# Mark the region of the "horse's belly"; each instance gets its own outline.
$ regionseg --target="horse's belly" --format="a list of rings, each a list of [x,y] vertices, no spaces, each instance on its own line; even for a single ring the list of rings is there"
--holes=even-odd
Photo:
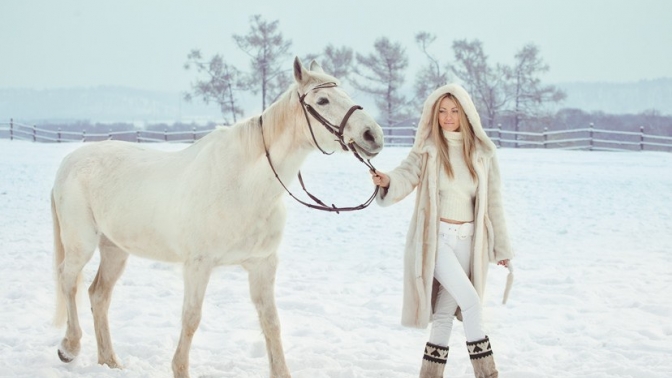
[[[166,243],[166,240],[153,238],[149,237],[135,238],[120,236],[113,233],[105,233],[106,237],[112,241],[116,245],[127,253],[137,256],[154,260],[169,262],[181,262],[185,261],[185,256],[179,247]]]
[[[169,248],[161,248],[161,246],[155,246],[157,245],[149,246],[132,246],[126,251],[136,256],[154,260],[167,262],[178,263],[184,262],[185,259],[183,255],[176,252],[178,251],[173,251]]]
[[[282,228],[271,227],[267,224],[259,223],[245,229],[225,228],[217,231],[206,227],[195,229],[186,225],[181,231],[162,233],[150,228],[138,231],[137,229],[109,228],[100,231],[116,245],[128,253],[137,256],[160,261],[180,263],[191,260],[205,258],[211,261],[213,265],[231,265],[240,264],[252,259],[262,259],[276,252],[281,238]]]

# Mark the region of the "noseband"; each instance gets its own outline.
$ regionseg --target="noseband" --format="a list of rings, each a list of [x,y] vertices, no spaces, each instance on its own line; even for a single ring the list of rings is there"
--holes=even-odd
[[[350,149],[344,140],[343,131],[348,120],[354,111],[364,109],[358,105],[353,105],[348,111],[342,120],[339,126],[334,125],[317,112],[311,105],[305,103],[305,98],[307,93],[301,95],[299,93],[299,100],[313,139],[318,149],[324,154],[330,155],[334,152],[328,153],[320,147],[314,135],[311,123],[307,113],[309,113],[331,133],[337,137],[340,144],[344,151],[348,151]],[[336,87],[337,83],[325,83],[318,85],[311,90]]]
[[[336,136],[339,143],[344,151],[351,151],[356,158],[364,164],[371,170],[375,172],[375,169],[368,159],[366,161],[360,156],[356,150],[354,142],[347,143],[344,139],[343,132],[349,118],[356,110],[363,110],[361,106],[355,105],[350,108],[343,118],[339,126],[334,125],[317,112],[311,105],[305,103],[306,94],[299,95],[299,100],[309,128],[311,135],[316,146],[323,154],[329,155],[333,154],[333,151],[329,153],[322,149],[315,137],[310,119],[307,113],[309,113],[331,133]],[[266,145],[263,130],[263,119],[260,115],[259,122],[266,156],[276,178],[290,196],[300,203],[308,207],[319,210],[339,213],[342,211],[353,211],[363,209],[367,207],[373,202],[379,190],[379,186],[376,186],[373,194],[363,203],[357,206],[351,207],[337,207],[333,204],[329,206],[315,196],[308,192],[304,184],[300,171],[298,174],[298,178],[303,190],[316,204],[304,202],[293,195],[279,177],[272,163],[268,149]],[[311,90],[336,87],[336,83],[330,82],[318,85]]]

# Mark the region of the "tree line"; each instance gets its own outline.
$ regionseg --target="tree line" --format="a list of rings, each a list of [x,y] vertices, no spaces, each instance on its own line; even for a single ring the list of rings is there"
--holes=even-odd
[[[441,61],[434,52],[437,45],[444,46],[446,42],[437,43],[437,35],[422,31],[415,34],[415,42],[425,61],[418,71],[413,74],[408,73],[409,58],[405,46],[386,37],[378,38],[368,53],[359,53],[346,46],[327,45],[322,51],[302,56],[303,62],[317,58],[325,71],[372,97],[378,110],[378,121],[383,126],[414,125],[419,118],[424,100],[435,89],[449,82],[458,81],[470,92],[485,127],[524,131],[562,128],[568,119],[584,121],[593,115],[577,109],[564,109],[560,112],[553,111],[567,94],[553,85],[545,85],[540,77],[551,69],[544,61],[537,45],[527,44],[515,53],[513,64],[509,65],[490,61],[480,40],[461,39],[452,41],[453,60]],[[274,102],[291,83],[291,73],[287,63],[291,58],[292,41],[284,37],[280,29],[278,20],[268,21],[257,14],[250,18],[250,27],[246,35],[231,35],[238,48],[249,57],[249,67],[245,70],[228,63],[224,55],[219,53],[207,58],[196,48],[187,55],[185,70],[195,70],[198,78],[184,97],[188,102],[198,97],[205,102],[218,104],[226,122],[235,122],[244,114],[239,98],[244,91],[260,96],[262,110]],[[633,118],[658,121],[668,117],[642,115]],[[412,80],[413,93],[404,93],[403,87],[407,80]],[[581,123],[572,127],[584,127],[588,125]],[[597,114],[597,118],[606,119],[602,114]]]
[[[421,31],[414,37],[427,62],[415,75],[413,98],[408,98],[401,91],[408,75],[408,54],[402,45],[385,37],[377,38],[371,52],[365,54],[357,53],[347,46],[337,47],[329,44],[321,52],[307,55],[303,60],[318,59],[326,71],[343,81],[347,81],[359,90],[373,96],[379,114],[379,121],[383,126],[408,125],[418,118],[424,100],[431,91],[452,80],[459,79],[472,96],[486,127],[492,127],[499,117],[513,115],[516,129],[524,120],[541,115],[545,104],[562,100],[566,95],[556,87],[541,84],[540,75],[549,69],[540,56],[539,48],[532,44],[524,46],[515,56],[515,65],[490,64],[481,41],[456,40],[451,44],[455,57],[453,62],[440,62],[431,52],[437,36]],[[195,69],[199,77],[185,97],[188,101],[197,96],[207,103],[212,102],[218,104],[225,119],[235,122],[243,113],[239,98],[241,92],[249,91],[256,95],[261,94],[262,110],[274,102],[290,83],[291,77],[284,64],[290,56],[292,42],[284,37],[279,28],[279,20],[267,21],[259,15],[250,17],[250,28],[247,34],[231,36],[239,49],[249,57],[249,71],[244,71],[227,62],[221,53],[206,59],[197,48],[187,55],[186,69]]]

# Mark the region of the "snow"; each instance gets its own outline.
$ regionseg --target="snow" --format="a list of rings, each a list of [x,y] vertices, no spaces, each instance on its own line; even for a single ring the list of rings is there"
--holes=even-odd
[[[501,304],[507,270],[491,266],[484,308],[484,326],[491,339],[501,377],[672,377],[672,264],[669,259],[672,233],[672,154],[514,149],[500,149],[499,153],[509,231],[515,251],[516,279],[507,305]],[[180,332],[182,282],[180,266],[131,257],[125,272],[116,287],[109,315],[114,347],[125,368],[119,371],[97,364],[95,337],[85,289],[96,273],[97,253],[84,270],[85,285],[79,307],[83,336],[80,356],[70,364],[61,363],[55,351],[65,331],[51,326],[55,290],[52,274],[52,231],[48,194],[60,160],[79,144],[43,144],[0,140],[0,377],[171,377],[170,365]],[[287,363],[294,378],[417,377],[428,330],[407,329],[400,325],[403,244],[414,201],[413,194],[399,204],[383,209],[375,204],[363,211],[339,214],[316,212],[285,198],[290,213],[281,249],[276,291]],[[221,267],[213,274],[207,291],[202,321],[190,353],[191,377],[269,377],[264,339],[248,294],[246,273],[239,267]],[[307,188],[326,202],[351,207],[364,201],[373,189],[366,168],[349,155],[324,156],[313,154],[303,167]],[[446,377],[474,377],[465,349],[462,325],[454,326]],[[393,169],[408,154],[408,148],[390,147],[372,162],[382,171]],[[162,144],[158,149],[177,149],[185,146]],[[290,187],[302,195],[296,182]]]

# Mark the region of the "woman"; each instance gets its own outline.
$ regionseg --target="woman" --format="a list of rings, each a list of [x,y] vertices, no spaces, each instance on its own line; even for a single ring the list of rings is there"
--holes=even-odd
[[[395,169],[389,173],[371,172],[374,184],[382,188],[376,200],[381,206],[388,206],[401,200],[417,188],[415,207],[408,233],[405,253],[404,303],[402,314],[402,325],[426,329],[431,317],[433,322],[429,341],[426,345],[420,374],[421,378],[442,378],[448,353],[448,343],[455,314],[462,317],[467,344],[476,377],[498,377],[488,337],[484,334],[481,323],[482,313],[481,305],[489,261],[507,267],[513,255],[509,243],[501,201],[499,170],[495,154],[496,148],[481,126],[480,118],[468,93],[457,84],[450,84],[435,90],[426,101],[416,135],[415,142],[407,158]]]

